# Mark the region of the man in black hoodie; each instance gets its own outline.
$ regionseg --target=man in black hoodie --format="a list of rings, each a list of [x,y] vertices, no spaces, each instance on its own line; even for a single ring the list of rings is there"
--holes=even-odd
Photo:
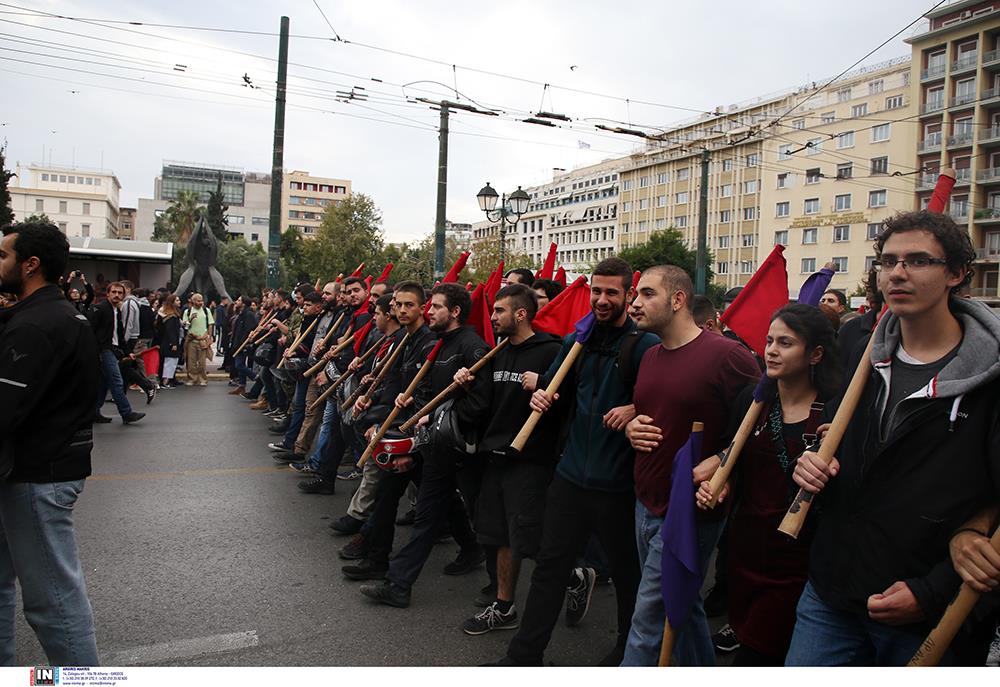
[[[561,338],[544,332],[534,332],[531,324],[536,313],[537,299],[532,289],[520,284],[511,284],[498,291],[491,319],[499,336],[507,338],[508,344],[474,377],[465,366],[456,373],[454,380],[470,392],[454,405],[460,423],[476,435],[483,427],[477,447],[479,458],[486,464],[475,521],[478,540],[485,546],[496,548],[497,596],[494,602],[464,623],[463,630],[469,635],[480,635],[496,629],[515,629],[519,622],[514,605],[515,588],[523,558],[533,558],[539,549],[546,492],[554,470],[558,429],[558,413],[546,413],[521,452],[515,456],[509,455],[509,447],[516,434],[530,415],[531,392],[522,384],[525,373],[543,374],[561,349]],[[473,385],[475,377],[486,379],[487,385]]]
[[[73,507],[91,470],[93,406],[80,400],[95,398],[98,391],[97,348],[87,318],[66,301],[57,284],[69,257],[69,243],[54,225],[32,222],[5,228],[0,243],[0,292],[15,292],[19,303],[0,311],[0,478],[0,586],[0,666],[15,666],[14,613],[18,580],[26,614],[51,665],[98,666],[93,614],[87,595],[73,527]]]

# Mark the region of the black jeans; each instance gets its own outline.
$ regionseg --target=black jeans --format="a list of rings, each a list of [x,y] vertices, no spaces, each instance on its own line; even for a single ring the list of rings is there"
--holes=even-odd
[[[431,552],[441,526],[447,521],[451,524],[451,534],[463,550],[475,550],[478,546],[470,523],[469,512],[475,512],[475,505],[481,481],[480,465],[473,457],[468,467],[461,466],[462,456],[449,452],[428,457],[423,466],[417,496],[415,518],[410,540],[391,561],[387,579],[398,586],[410,589],[416,581]],[[456,487],[462,492],[462,498],[456,492]]]
[[[605,553],[617,597],[617,645],[624,648],[629,631],[641,574],[635,538],[634,492],[607,492],[583,488],[564,479],[557,472],[547,492],[541,550],[537,556],[520,628],[508,647],[508,656],[518,664],[541,665],[543,656],[563,605],[567,581],[591,533],[595,533]]]
[[[148,391],[156,386],[144,374],[145,370],[142,361],[124,358],[119,361],[119,366],[123,380],[123,384],[126,392],[131,384],[135,384],[140,387],[143,391]]]

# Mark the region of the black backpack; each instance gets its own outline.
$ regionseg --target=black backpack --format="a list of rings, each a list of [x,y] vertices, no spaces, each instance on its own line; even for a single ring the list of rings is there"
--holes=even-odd
[[[139,303],[139,326],[140,328],[139,339],[152,339],[154,335],[154,326],[155,314],[150,305]]]

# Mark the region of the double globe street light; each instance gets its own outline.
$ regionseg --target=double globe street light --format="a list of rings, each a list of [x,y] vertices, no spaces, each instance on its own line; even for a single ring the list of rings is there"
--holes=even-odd
[[[488,183],[477,194],[478,203],[490,222],[499,224],[500,244],[500,261],[504,261],[505,247],[505,236],[508,226],[515,227],[520,217],[526,212],[531,199],[529,195],[519,186],[509,197],[505,194],[501,196]],[[498,208],[497,206],[498,198],[502,199]]]

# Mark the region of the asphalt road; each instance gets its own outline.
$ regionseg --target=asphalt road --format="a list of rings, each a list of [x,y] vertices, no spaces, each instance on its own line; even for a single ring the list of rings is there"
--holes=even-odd
[[[453,541],[437,545],[415,589],[409,610],[374,605],[357,591],[358,584],[342,578],[337,551],[347,540],[332,535],[327,523],[343,514],[356,482],[340,481],[334,496],[304,495],[294,487],[301,478],[286,468],[274,467],[267,447],[269,421],[228,392],[224,382],[210,382],[208,386],[163,391],[148,409],[139,393],[130,393],[131,401],[148,416],[138,424],[124,427],[119,419],[96,427],[93,473],[76,507],[76,527],[103,662],[108,665],[327,666],[471,666],[501,657],[512,634],[508,631],[470,638],[460,631],[461,623],[476,610],[471,602],[487,579],[484,570],[456,579],[440,572],[457,552]],[[589,615],[578,628],[557,627],[546,661],[556,665],[594,665],[614,642],[614,596],[612,587],[597,587]],[[20,665],[44,665],[44,653],[18,611],[17,660]],[[518,601],[526,596],[531,564],[523,572]],[[397,528],[396,547],[405,543],[410,528]]]

